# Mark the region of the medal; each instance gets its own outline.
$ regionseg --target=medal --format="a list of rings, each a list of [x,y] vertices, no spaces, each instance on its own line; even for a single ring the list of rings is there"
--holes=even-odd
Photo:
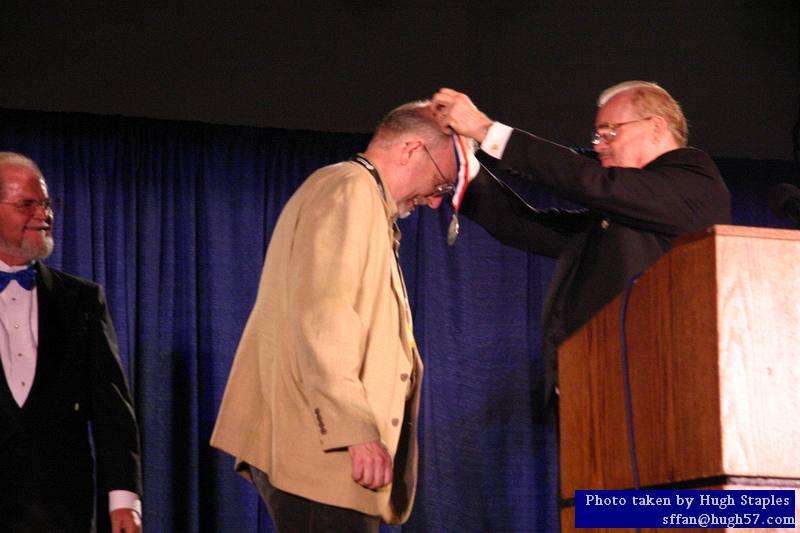
[[[464,140],[451,129],[451,138],[455,155],[457,169],[455,186],[451,202],[453,209],[453,215],[448,228],[447,237],[447,241],[450,246],[454,245],[459,233],[460,226],[458,218],[458,214],[468,183],[468,178],[469,174],[467,149],[464,145]]]
[[[453,246],[458,236],[460,226],[457,213],[454,213],[448,228],[447,239],[448,245]]]

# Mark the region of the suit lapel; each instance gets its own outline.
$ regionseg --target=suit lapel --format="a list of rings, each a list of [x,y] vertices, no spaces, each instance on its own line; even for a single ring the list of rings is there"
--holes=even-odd
[[[21,409],[16,403],[6,382],[5,376],[0,381],[0,450],[5,444],[15,433],[19,425]]]
[[[413,330],[413,325],[411,312],[406,288],[400,267],[399,259],[396,255],[392,258],[391,277],[391,285],[397,301],[401,324],[401,336],[406,354],[413,366],[415,358],[416,345]]]
[[[414,338],[412,320],[408,296],[399,261],[400,230],[395,222],[390,222],[396,219],[397,209],[388,187],[374,165],[365,158],[361,153],[350,160],[357,163],[372,176],[376,182],[388,226],[388,236],[392,255],[390,271],[391,285],[397,301],[401,324],[401,337],[406,355],[413,366],[418,359],[416,343]]]
[[[65,322],[68,312],[64,304],[65,295],[57,277],[43,264],[38,263],[37,270],[38,332],[38,343],[36,369],[35,377],[30,394],[23,408],[34,408],[46,394],[51,384],[57,377],[61,363],[61,356],[64,347],[59,345],[63,340],[63,335],[59,333],[65,331]]]
[[[11,417],[16,415],[20,409],[12,395],[5,376],[0,380],[0,416],[4,417]]]

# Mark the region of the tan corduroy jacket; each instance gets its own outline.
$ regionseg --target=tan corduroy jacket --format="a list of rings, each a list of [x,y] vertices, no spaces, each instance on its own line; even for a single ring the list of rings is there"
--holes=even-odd
[[[245,462],[267,473],[274,487],[312,500],[381,516],[387,524],[406,521],[412,506],[416,483],[417,455],[416,431],[422,367],[415,345],[405,289],[393,249],[392,219],[397,209],[384,184],[388,201],[384,201],[372,175],[356,162],[343,162],[319,170],[310,176],[287,203],[279,219],[269,245],[256,301],[238,347],[210,444],[236,457],[237,470]],[[376,491],[364,488],[352,480],[349,445],[377,440],[383,441],[394,460],[394,484]]]

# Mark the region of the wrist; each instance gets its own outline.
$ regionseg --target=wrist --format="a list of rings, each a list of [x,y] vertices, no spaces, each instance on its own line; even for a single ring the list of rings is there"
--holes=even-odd
[[[483,123],[478,131],[476,136],[474,138],[478,143],[482,143],[486,137],[490,128],[494,122],[487,117]]]

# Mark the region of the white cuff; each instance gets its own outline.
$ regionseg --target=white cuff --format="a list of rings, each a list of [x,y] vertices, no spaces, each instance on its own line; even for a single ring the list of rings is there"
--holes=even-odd
[[[142,514],[142,504],[137,493],[125,490],[113,490],[109,492],[109,512],[122,508],[131,509],[137,512],[141,518]]]
[[[499,122],[494,122],[490,127],[481,145],[481,149],[490,156],[497,159],[501,159],[507,143],[513,131],[513,128]]]

